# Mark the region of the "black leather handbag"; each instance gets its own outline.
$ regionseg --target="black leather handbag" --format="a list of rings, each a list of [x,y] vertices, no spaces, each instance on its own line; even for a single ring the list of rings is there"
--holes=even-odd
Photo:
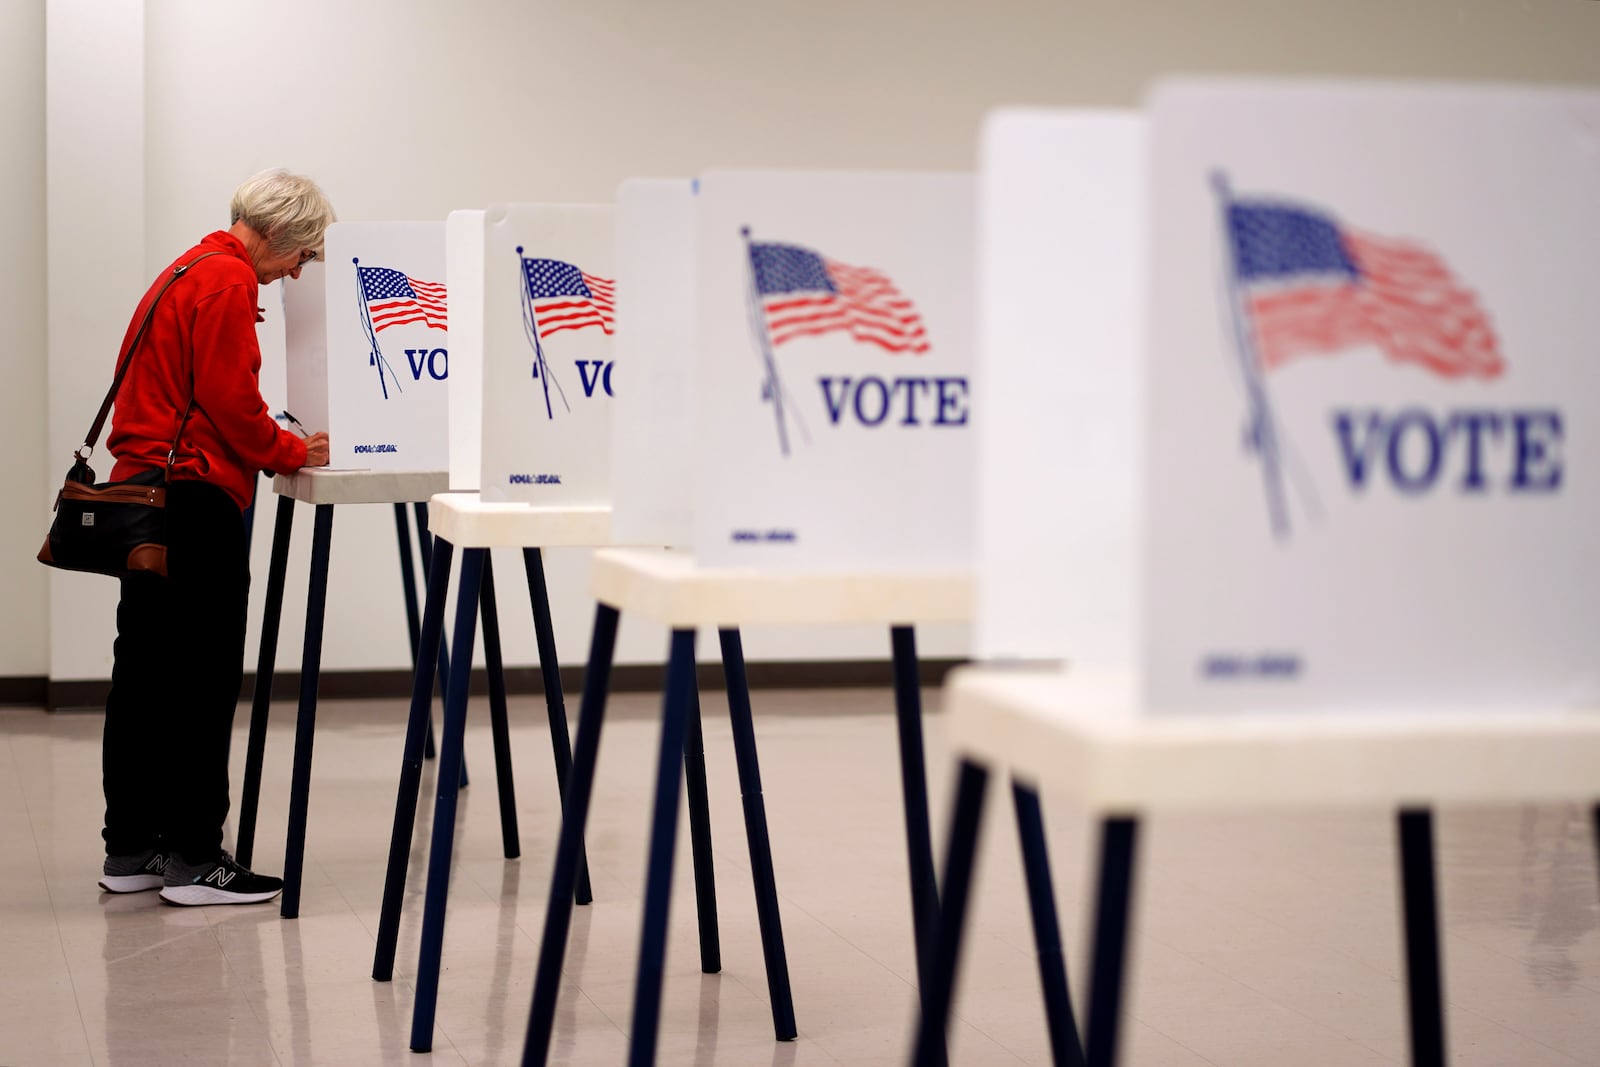
[[[44,564],[62,569],[124,577],[138,573],[167,574],[166,522],[165,518],[166,486],[182,433],[194,406],[193,395],[183,412],[164,468],[145,471],[123,481],[95,484],[95,473],[87,463],[128,369],[144,337],[162,294],[198,260],[221,253],[208,251],[187,264],[175,267],[150,305],[104,399],[82,446],[74,452],[75,460],[55,501],[52,525],[37,558]]]

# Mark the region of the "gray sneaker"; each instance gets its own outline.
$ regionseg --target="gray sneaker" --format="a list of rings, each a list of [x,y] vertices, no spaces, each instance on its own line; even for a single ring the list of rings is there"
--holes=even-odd
[[[159,897],[164,901],[176,905],[244,904],[264,902],[279,895],[284,887],[280,878],[256,874],[239,864],[225,851],[216,859],[192,866],[185,864],[178,854],[171,856],[165,868],[164,884]]]
[[[164,874],[168,866],[168,858],[165,854],[152,849],[133,856],[107,856],[103,866],[103,873],[98,885],[104,890],[113,893],[131,893],[163,888]]]

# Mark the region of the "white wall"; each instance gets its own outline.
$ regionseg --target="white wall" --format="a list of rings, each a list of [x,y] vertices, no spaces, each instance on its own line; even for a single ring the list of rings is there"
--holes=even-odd
[[[981,4],[948,1],[548,0],[537,2],[166,0],[151,4],[50,0],[50,479],[54,480],[138,295],[155,271],[206,231],[223,226],[231,188],[255,169],[281,163],[319,178],[344,219],[429,218],[499,200],[607,200],[625,176],[694,174],[712,165],[962,169],[973,167],[978,118],[998,103],[1135,104],[1150,78],[1171,70],[1307,72],[1600,82],[1600,4],[1582,0],[1353,0],[1315,5],[1268,0],[1007,0]],[[335,524],[325,668],[386,668],[407,664],[389,509],[343,508]],[[50,672],[58,679],[105,677],[111,651],[113,583],[67,576],[52,578]],[[749,633],[751,658],[886,657],[886,637],[872,630]],[[563,660],[582,662],[590,613],[580,552],[547,554]],[[6,554],[0,572],[26,603],[0,623],[0,673],[30,671],[41,655],[16,620],[37,617],[36,565]],[[508,663],[534,661],[531,627],[514,555],[500,558]],[[280,648],[285,666],[298,663],[310,512],[302,507]],[[658,661],[665,646],[661,631],[625,621],[618,660]],[[281,321],[263,328],[268,399],[282,396]],[[255,618],[259,618],[273,505],[269,493],[257,521]],[[41,519],[23,508],[0,517],[0,538],[36,543]],[[966,631],[947,627],[923,635],[927,654],[962,654]],[[28,132],[27,104],[7,93],[5,128]],[[97,300],[86,304],[73,290],[86,271],[95,278]],[[4,77],[26,89],[27,56]],[[6,53],[27,51],[20,38],[6,34]],[[276,291],[262,301],[277,314]]]
[[[43,676],[48,664],[46,570],[33,560],[48,526],[38,505],[46,499],[47,466],[41,455],[46,437],[45,192],[44,138],[45,62],[45,0],[9,0],[0,6],[0,146],[0,250],[0,321],[5,322],[8,351],[2,361],[6,383],[0,390],[0,418],[7,462],[0,465],[0,493],[10,504],[0,515],[0,676]],[[57,480],[68,464],[58,462]]]
[[[144,262],[144,183],[143,4],[136,2],[107,4],[92,0],[48,0],[46,7],[46,144],[49,365],[46,470],[56,483],[66,471],[63,461],[81,441],[110,381],[129,314],[148,283]],[[109,677],[117,583],[95,576],[52,571],[49,576],[49,673],[52,678]],[[100,478],[108,477],[111,464],[102,439],[93,463]]]

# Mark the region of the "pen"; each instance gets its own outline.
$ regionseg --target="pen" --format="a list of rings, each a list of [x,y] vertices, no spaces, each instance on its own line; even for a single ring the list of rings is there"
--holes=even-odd
[[[283,409],[275,418],[287,421],[302,438],[308,438],[310,434],[295,416]]]

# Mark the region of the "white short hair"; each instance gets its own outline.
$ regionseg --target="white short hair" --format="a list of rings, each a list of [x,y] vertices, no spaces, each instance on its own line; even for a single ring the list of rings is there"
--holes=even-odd
[[[280,169],[271,169],[252,176],[236,189],[230,206],[231,222],[243,221],[263,237],[272,251],[281,254],[300,249],[310,249],[320,254],[325,230],[335,219],[333,208],[325,195],[311,179]]]

